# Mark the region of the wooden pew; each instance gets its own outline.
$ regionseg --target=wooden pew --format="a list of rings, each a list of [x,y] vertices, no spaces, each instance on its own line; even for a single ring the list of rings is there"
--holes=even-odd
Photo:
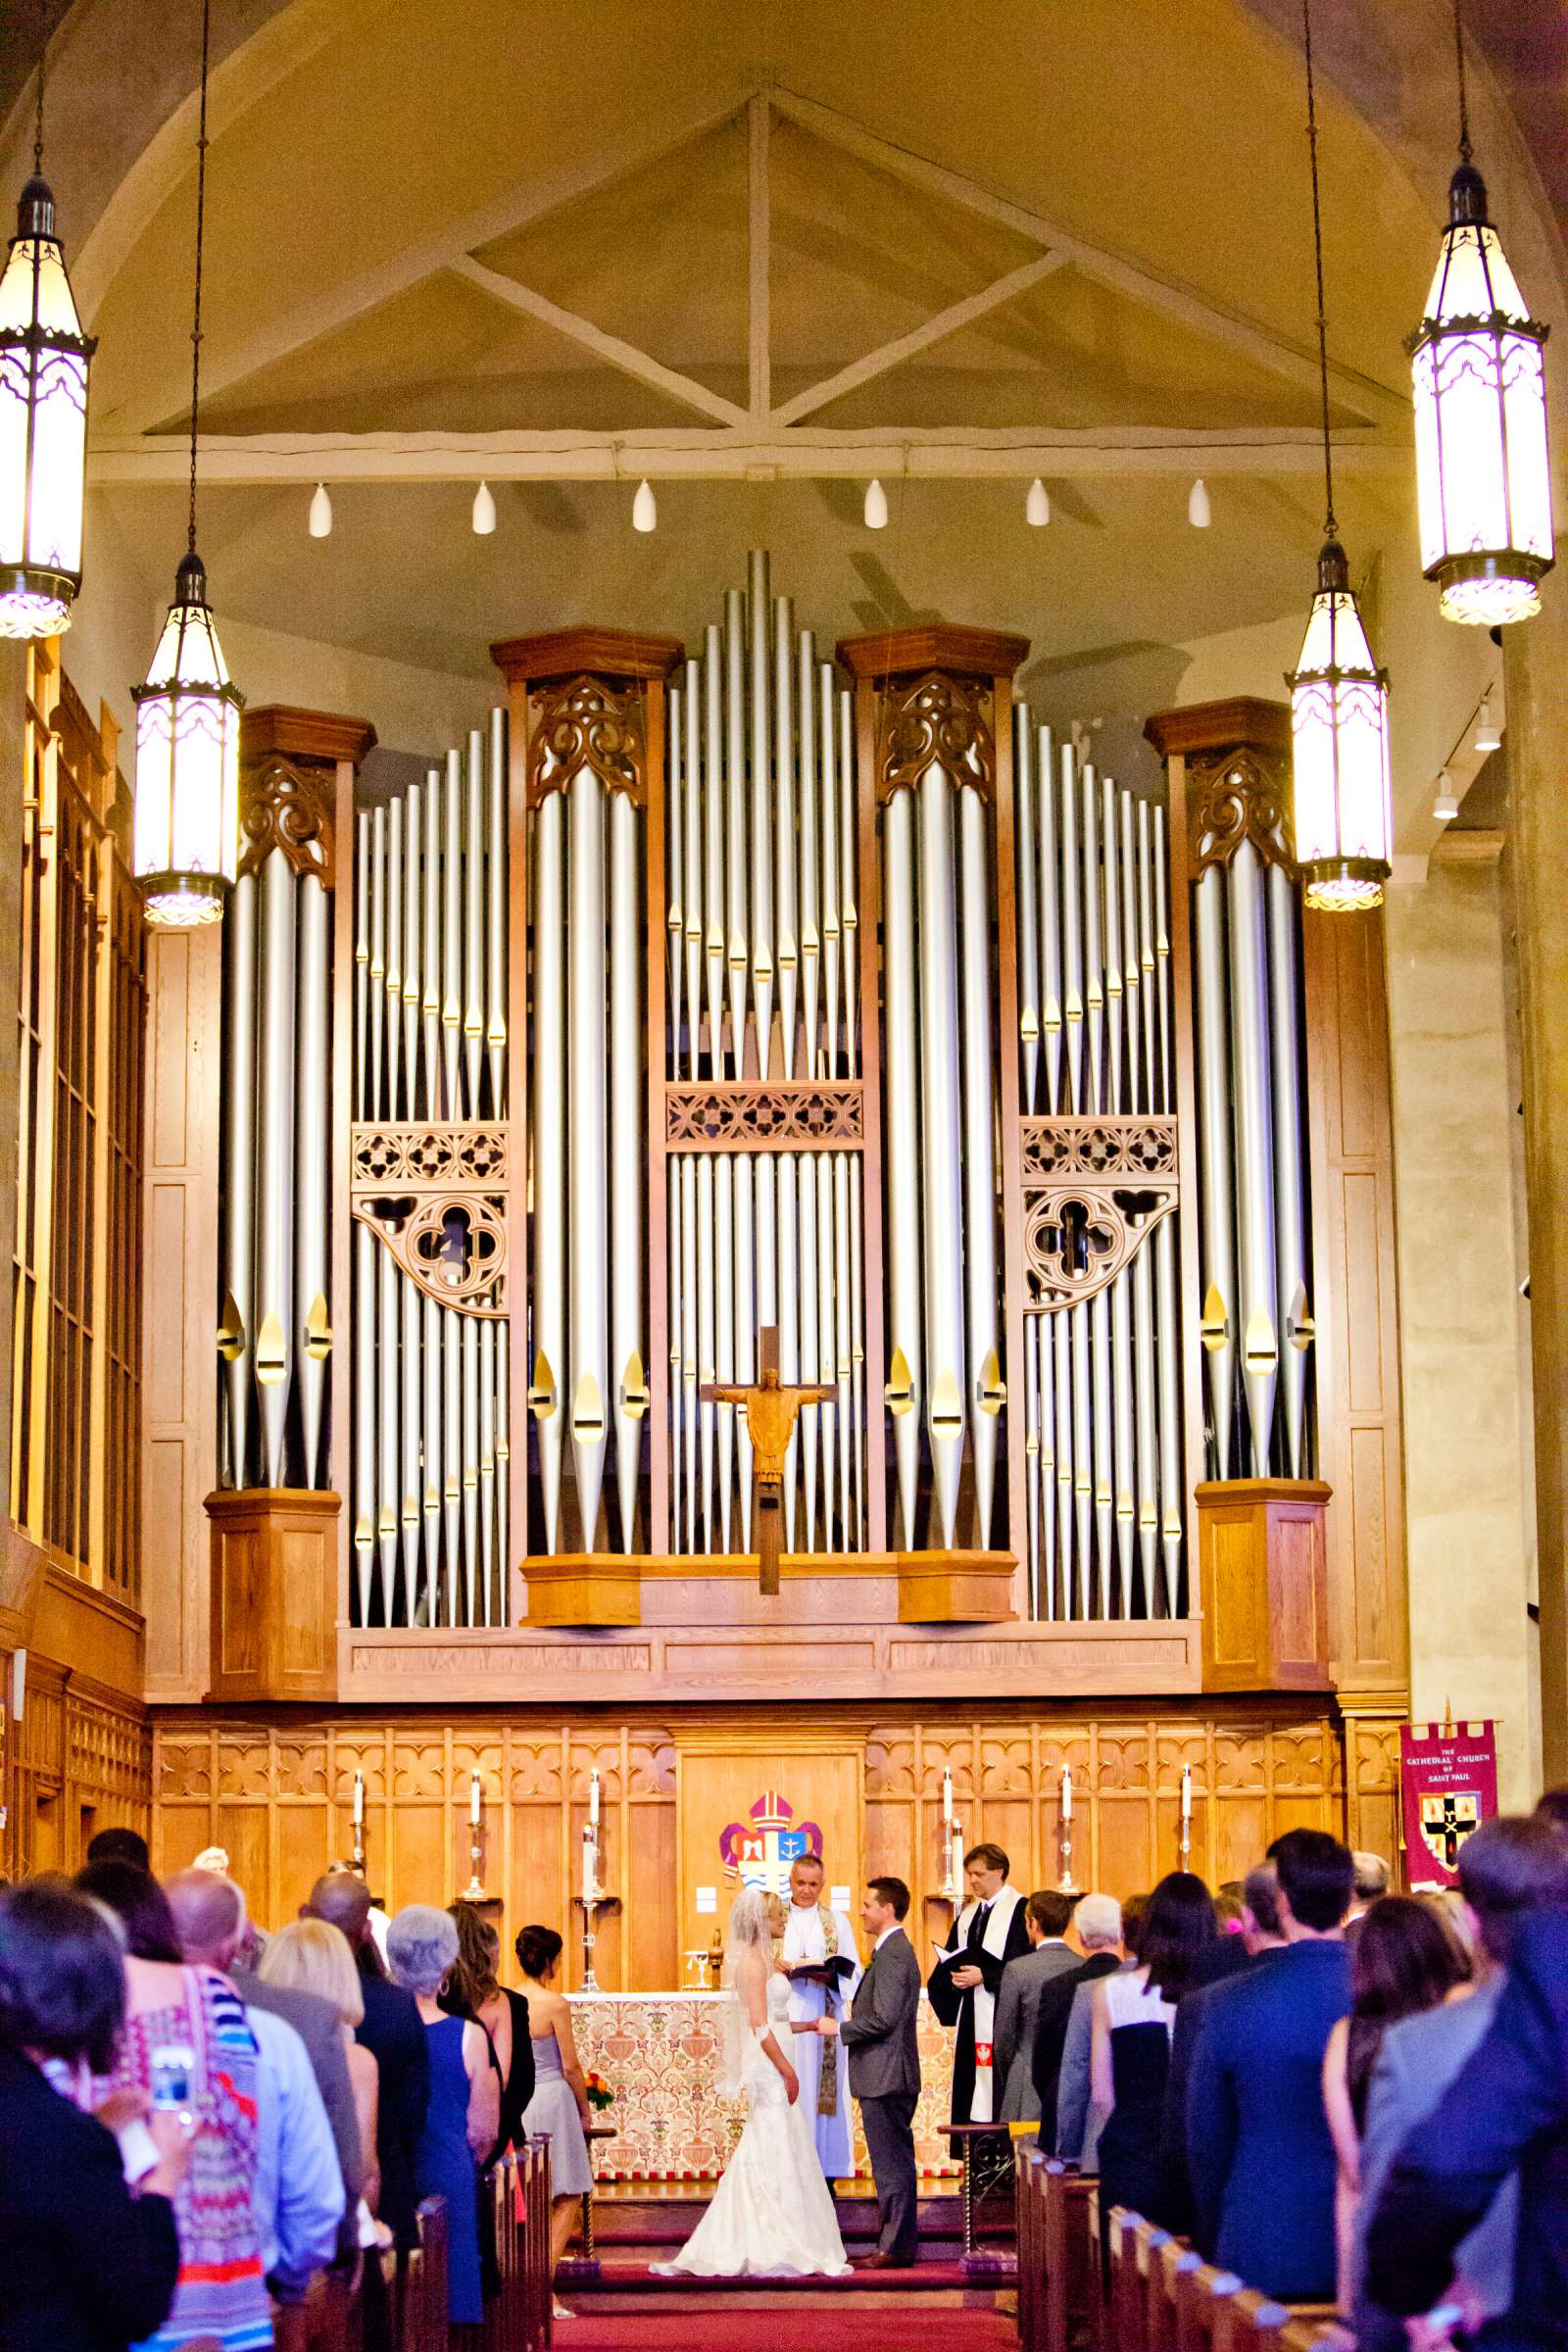
[[[1147,2309],[1137,2260],[1137,2233],[1151,2227],[1139,2215],[1117,2205],[1102,2223],[1109,2281],[1106,2311],[1110,2344],[1116,2352],[1147,2352]]]
[[[1021,2352],[1045,2352],[1044,2322],[1045,2224],[1045,2176],[1047,2160],[1036,2142],[1023,2141],[1015,2149],[1015,2187],[1018,2279],[1017,2321]]]
[[[1098,2206],[1098,2180],[1052,2157],[1045,2162],[1046,2202],[1043,2352],[1075,2352],[1085,2338],[1096,2347],[1102,2346],[1100,2275],[1091,2238],[1091,2223]]]

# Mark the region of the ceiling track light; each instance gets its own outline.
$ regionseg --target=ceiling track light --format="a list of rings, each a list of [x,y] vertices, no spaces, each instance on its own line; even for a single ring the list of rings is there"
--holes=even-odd
[[[1207,529],[1211,522],[1211,509],[1209,497],[1204,480],[1200,476],[1194,481],[1189,494],[1187,513],[1190,525],[1198,529]]]
[[[1348,556],[1339,539],[1334,512],[1324,281],[1310,0],[1302,0],[1325,495],[1324,541],[1318,559],[1318,574],[1298,667],[1287,675],[1292,707],[1294,849],[1308,907],[1327,912],[1355,912],[1379,906],[1392,870],[1392,796],[1388,739],[1387,675],[1374,661],[1349,577]]]
[[[1051,508],[1049,496],[1042,480],[1037,476],[1029,486],[1025,504],[1025,520],[1031,527],[1041,528],[1047,526],[1051,520]]]
[[[474,535],[485,536],[493,534],[497,526],[497,511],[494,498],[486,481],[481,480],[475,491],[471,512],[471,527]]]
[[[131,690],[137,709],[137,756],[131,864],[150,926],[186,930],[220,920],[238,866],[238,729],[244,699],[228,676],[208,599],[206,571],[196,547],[198,421],[211,0],[203,0],[193,315],[187,549],[176,569],[175,595],[144,683]]]
[[[880,530],[887,527],[889,516],[887,497],[880,480],[873,476],[865,491],[863,505],[863,518],[865,527],[872,530]]]
[[[645,477],[640,482],[634,497],[631,517],[633,528],[642,534],[651,534],[657,529],[658,514],[656,497],[649,480]]]
[[[308,522],[309,535],[315,539],[324,539],[330,535],[333,527],[333,512],[330,497],[324,483],[318,482],[310,505]]]
[[[67,630],[81,580],[88,380],[96,340],[82,333],[55,222],[54,197],[42,173],[48,14],[46,0],[41,0],[32,172],[20,196],[17,226],[0,278],[0,393],[6,411],[0,448],[0,638],[27,641]]]
[[[1554,561],[1544,355],[1547,327],[1532,319],[1488,213],[1487,189],[1471,159],[1460,1],[1453,0],[1461,159],[1449,184],[1449,216],[1421,323],[1408,344],[1412,362],[1421,556],[1425,576],[1440,587],[1440,612],[1446,620],[1495,627],[1528,618],[1540,611],[1540,581]]]

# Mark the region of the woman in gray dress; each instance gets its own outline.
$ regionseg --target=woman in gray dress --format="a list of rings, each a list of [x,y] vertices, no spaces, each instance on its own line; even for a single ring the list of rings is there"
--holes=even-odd
[[[592,2188],[592,2175],[585,2132],[590,2117],[583,2072],[575,2051],[569,2005],[554,1984],[563,1948],[562,1936],[545,1926],[526,1925],[515,1937],[514,1950],[521,1973],[535,2068],[535,2087],[522,2119],[525,2132],[551,2135],[552,2271],[563,2260],[578,2223],[581,2197]]]

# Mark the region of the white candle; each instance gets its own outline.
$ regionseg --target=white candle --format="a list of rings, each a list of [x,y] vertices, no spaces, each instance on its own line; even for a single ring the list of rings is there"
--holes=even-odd
[[[363,1772],[357,1769],[354,1778],[353,1800],[353,1824],[357,1829],[363,1827],[365,1816],[365,1793]]]
[[[596,1843],[591,1827],[585,1827],[583,1840],[582,1883],[582,1900],[586,1906],[593,1901],[597,1893],[597,1858]]]
[[[481,1824],[482,1815],[480,1778],[475,1770],[470,1777],[470,1822],[476,1830]]]
[[[589,1797],[589,1822],[597,1832],[600,1820],[601,1791],[599,1771],[595,1768],[591,1771]]]
[[[945,1831],[951,1838],[953,1822],[953,1786],[951,1772],[945,1768],[943,1778],[942,1791],[943,1797],[943,1815]]]
[[[1192,1783],[1191,1768],[1189,1764],[1184,1764],[1182,1772],[1181,1794],[1181,1816],[1184,1823],[1190,1822],[1192,1814]]]
[[[1064,1765],[1061,1775],[1060,1801],[1060,1817],[1064,1825],[1070,1823],[1072,1815],[1073,1787],[1069,1768]]]

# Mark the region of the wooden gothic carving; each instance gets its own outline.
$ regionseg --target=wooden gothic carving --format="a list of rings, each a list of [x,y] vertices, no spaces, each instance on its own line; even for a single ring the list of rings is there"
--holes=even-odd
[[[476,1318],[500,1320],[508,1316],[508,1236],[504,1202],[479,1193],[443,1190],[421,1199],[409,1195],[357,1193],[353,1201],[353,1217],[369,1227],[415,1284],[437,1302]]]
[[[877,799],[880,804],[901,788],[917,785],[928,767],[937,764],[954,782],[973,785],[989,806],[995,793],[995,747],[986,712],[992,682],[932,670],[890,689],[880,710],[877,760]]]
[[[259,871],[274,848],[282,850],[296,875],[316,877],[327,891],[333,888],[335,867],[331,770],[298,765],[273,750],[255,766],[242,769],[240,791],[241,854],[237,872],[242,875]]]
[[[1216,758],[1192,760],[1187,763],[1189,831],[1195,876],[1211,866],[1228,864],[1243,841],[1250,841],[1262,861],[1291,869],[1287,819],[1289,758],[1243,745]]]
[[[583,766],[590,768],[608,792],[624,792],[638,808],[646,801],[643,694],[637,685],[621,690],[601,677],[579,674],[547,689],[540,697],[529,755],[527,799],[530,809],[553,791],[564,789]]]

